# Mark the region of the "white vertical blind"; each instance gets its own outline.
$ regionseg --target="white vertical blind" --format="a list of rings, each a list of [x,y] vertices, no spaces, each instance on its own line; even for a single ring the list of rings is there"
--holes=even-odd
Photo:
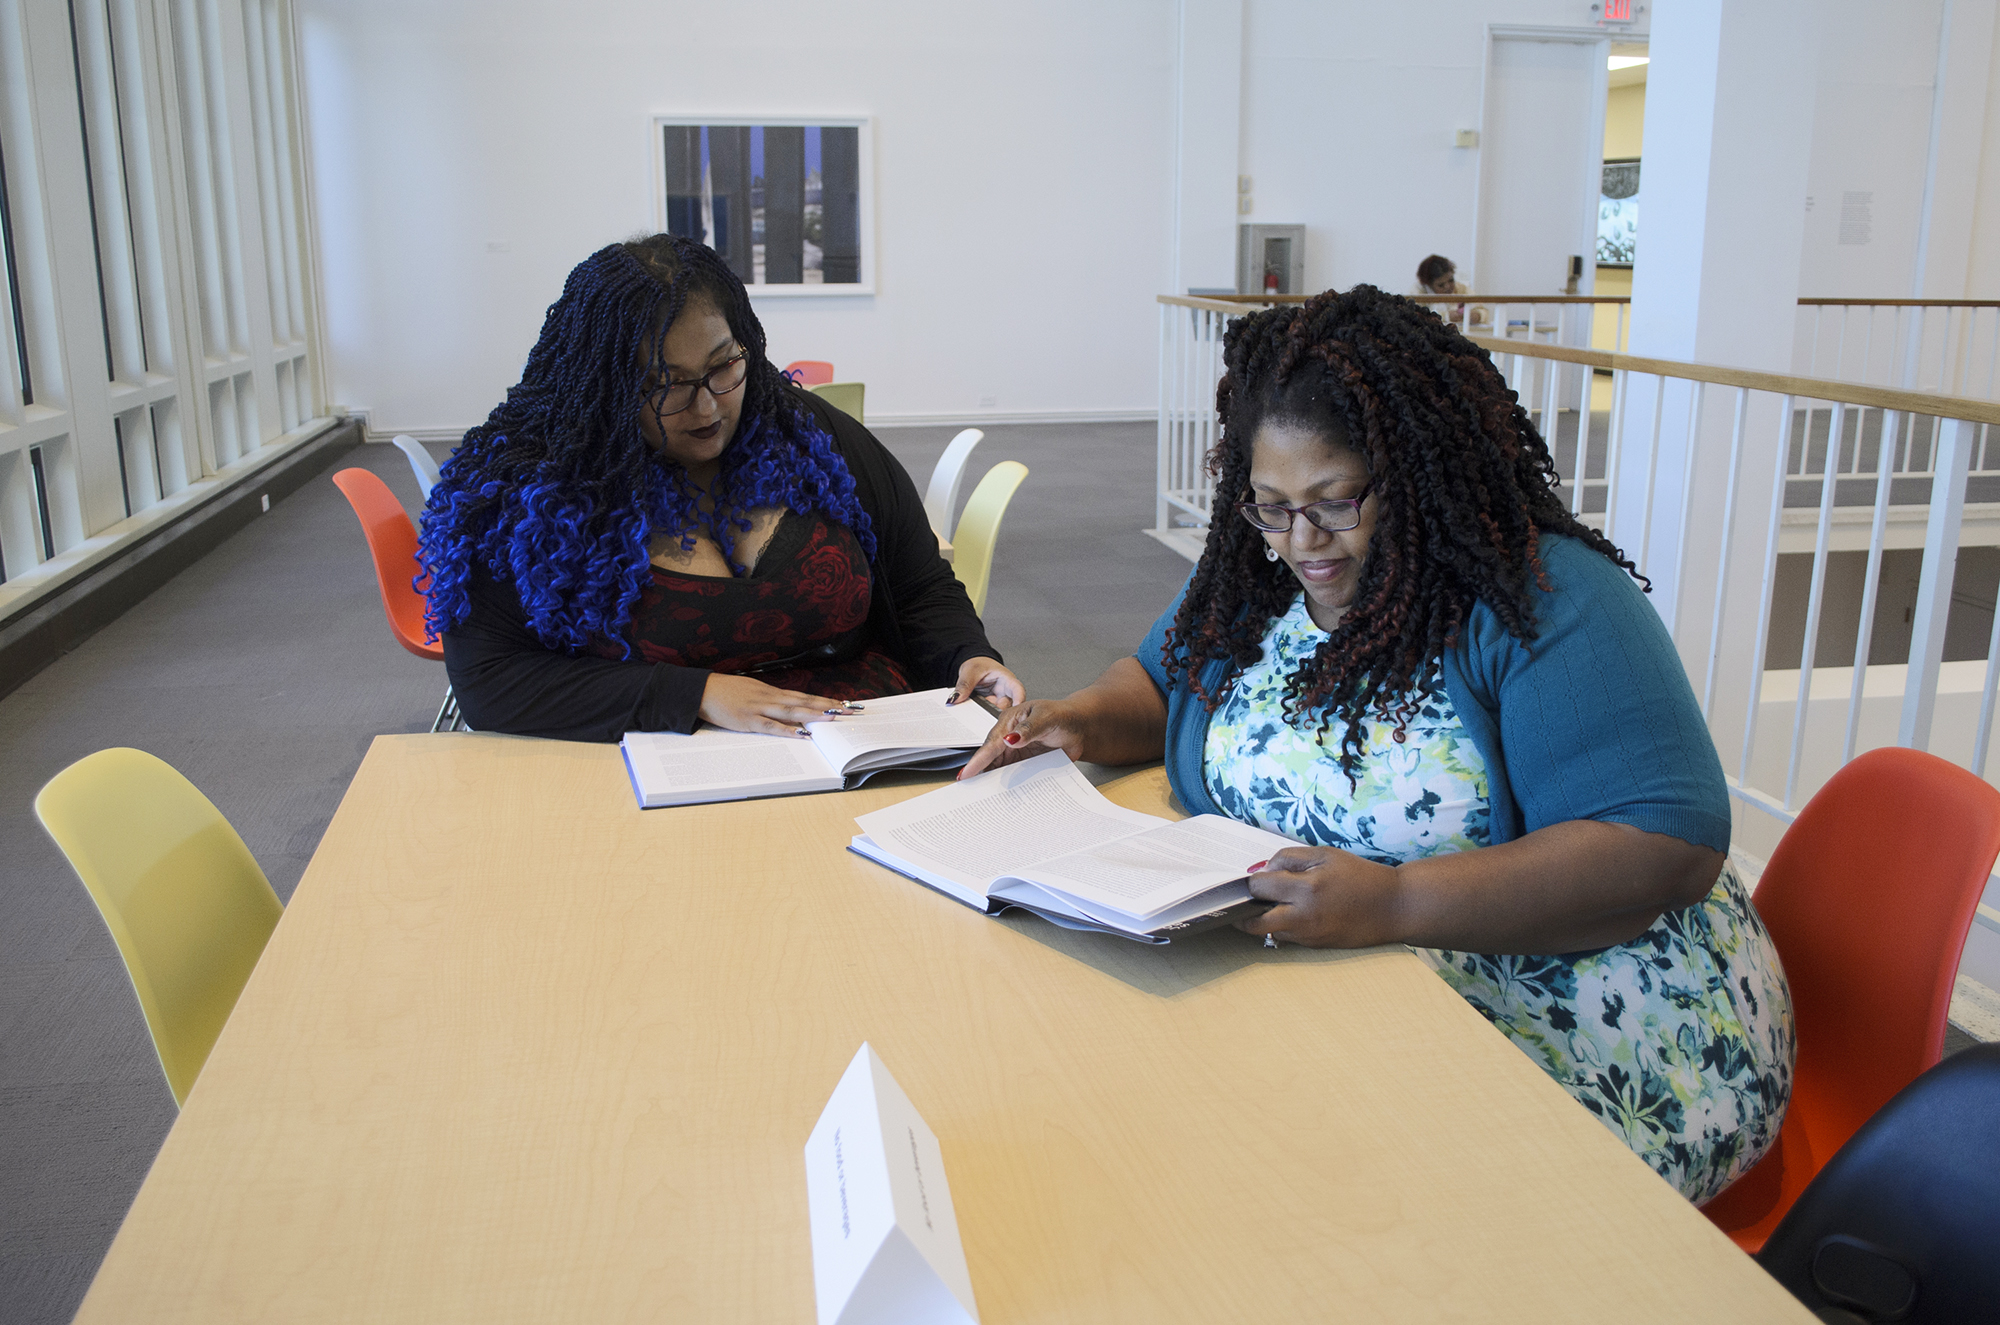
[[[292,433],[324,411],[314,370],[315,308],[303,188],[292,16],[288,0],[0,0],[0,258],[0,583],[29,581],[79,545]]]

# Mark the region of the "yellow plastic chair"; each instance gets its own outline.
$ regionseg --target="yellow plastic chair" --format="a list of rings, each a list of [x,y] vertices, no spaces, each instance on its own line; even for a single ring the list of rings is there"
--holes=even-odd
[[[87,756],[53,777],[35,798],[34,811],[94,899],[122,954],[177,1106],[183,1103],[284,909],[266,878],[232,826],[196,787],[163,760],[134,748],[112,748]]]
[[[815,394],[825,399],[836,408],[848,414],[858,422],[865,422],[864,415],[865,384],[858,382],[829,383],[807,388]]]
[[[953,532],[954,558],[952,569],[965,588],[976,612],[983,613],[989,586],[993,555],[1002,518],[1016,490],[1029,473],[1027,466],[1015,461],[1004,461],[989,470],[975,489]]]

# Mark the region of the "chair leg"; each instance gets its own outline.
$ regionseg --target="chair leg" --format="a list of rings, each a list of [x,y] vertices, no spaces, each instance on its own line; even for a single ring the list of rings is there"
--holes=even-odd
[[[433,733],[459,730],[460,720],[456,698],[452,688],[448,685],[445,695],[431,729]]]

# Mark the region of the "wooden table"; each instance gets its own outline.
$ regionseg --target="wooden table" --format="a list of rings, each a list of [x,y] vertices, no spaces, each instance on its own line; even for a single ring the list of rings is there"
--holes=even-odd
[[[1157,949],[1022,919],[990,920],[843,850],[855,816],[926,785],[639,813],[613,748],[488,736],[385,736],[374,743],[77,1316],[80,1322],[812,1321],[814,1313],[802,1143],[861,1041],[870,1040],[940,1138],[983,1320],[991,1322],[1386,1320],[1808,1321],[1782,1290],[1415,959],[1400,951],[1269,951],[1231,930]],[[1122,803],[1164,809],[1158,770],[1115,784]]]

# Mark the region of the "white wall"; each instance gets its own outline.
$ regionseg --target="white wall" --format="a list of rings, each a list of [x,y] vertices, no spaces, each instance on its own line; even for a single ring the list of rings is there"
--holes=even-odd
[[[1589,6],[1564,0],[1453,0],[1423,5],[1378,4],[1359,0],[1246,0],[1242,173],[1253,176],[1255,212],[1243,220],[1307,225],[1306,280],[1309,290],[1367,282],[1400,294],[1414,285],[1416,265],[1431,252],[1443,253],[1459,265],[1461,279],[1479,285],[1472,258],[1478,150],[1454,147],[1455,130],[1479,128],[1487,30],[1490,25],[1587,26]]]
[[[1171,276],[1175,11],[1152,0],[1027,0],[1007,6],[944,6],[908,0],[835,7],[798,0],[749,0],[710,6],[591,0],[556,7],[515,0],[300,0],[332,401],[369,412],[374,429],[461,429],[482,419],[512,382],[569,267],[600,245],[654,228],[651,114],[865,113],[876,117],[877,295],[757,301],[775,359],[825,358],[869,387],[869,416],[1148,412],[1157,382],[1155,296]]]
[[[1941,18],[1946,0],[1899,0],[1892,13],[1870,0],[1823,0],[1824,21],[1816,24],[1820,48],[1798,295],[1808,297],[1911,298],[1921,228]],[[1842,203],[1848,194],[1868,194],[1868,242],[1858,244],[1860,208]],[[1841,243],[1843,212],[1849,216],[1848,243]]]

